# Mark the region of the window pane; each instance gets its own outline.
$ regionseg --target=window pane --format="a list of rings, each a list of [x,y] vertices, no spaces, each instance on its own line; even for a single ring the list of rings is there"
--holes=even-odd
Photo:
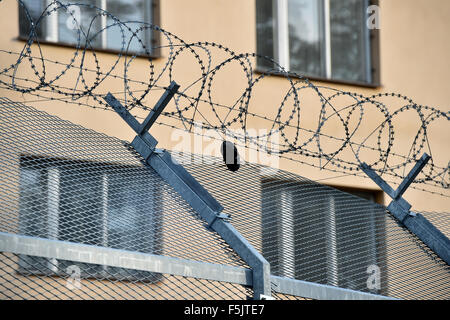
[[[325,70],[323,52],[323,31],[322,0],[289,0],[288,12],[289,28],[290,70],[301,74],[319,76],[325,76]]]
[[[367,65],[367,60],[368,51],[366,45],[367,38],[365,4],[365,0],[330,0],[330,16],[332,64],[332,78],[342,80],[371,82],[370,78],[368,78]]]
[[[76,46],[79,41],[81,47],[97,49],[126,50],[131,54],[153,54],[155,49],[152,45],[154,31],[146,24],[152,23],[153,11],[152,0],[136,0],[132,1],[118,0],[101,1],[97,0],[81,0],[77,1],[61,0],[62,5],[68,5],[66,9],[58,5],[58,10],[52,12],[51,16],[45,16],[38,26],[37,31],[38,39],[42,40]],[[47,6],[46,0],[24,0],[25,7],[35,22]],[[30,31],[30,24],[26,16],[24,7],[19,6],[19,29],[21,38],[28,38]],[[104,9],[126,25],[118,25],[115,20],[108,16],[102,16],[102,11],[98,9]],[[87,46],[86,35],[90,43]]]
[[[384,238],[382,237],[384,225],[384,212],[378,207],[371,202],[354,197],[350,197],[342,193],[336,193],[335,197],[336,236],[338,245],[338,266],[339,286],[350,289],[361,291],[367,291],[367,268],[371,265],[383,266],[383,251],[379,249],[384,243]],[[372,292],[380,294],[383,292]]]
[[[101,29],[101,18],[98,10],[82,5],[80,6],[68,6],[68,10],[72,10],[72,15],[62,9],[58,10],[58,42],[74,45],[78,43],[78,31],[77,27],[79,26],[83,32],[80,35],[80,43],[82,47],[86,46],[89,50],[90,47],[95,48],[101,48],[102,36],[99,32]],[[99,6],[98,1],[94,0],[82,0],[75,2],[89,5]],[[74,24],[74,17],[81,20]],[[60,1],[63,3],[73,3],[73,1]],[[86,36],[88,36],[89,44],[86,44]],[[79,8],[79,15],[77,18],[77,13],[78,9],[75,9],[75,7]]]
[[[323,201],[324,195],[318,191],[315,185],[291,183],[284,181],[262,181],[262,194],[263,254],[270,264],[272,273],[279,276],[291,276],[292,270],[296,279],[315,282],[322,282],[327,273],[327,254],[326,229],[324,213],[327,205]],[[282,207],[286,209],[292,208],[294,238],[293,247],[295,257],[286,261],[282,255],[284,239],[286,239],[287,224],[282,223],[283,211]],[[293,203],[289,206],[283,205],[282,193],[290,193]],[[295,262],[294,270],[286,267],[286,262]],[[312,263],[311,259],[311,253],[312,248],[317,256]]]
[[[257,52],[259,55],[266,56],[273,58],[274,56],[274,14],[273,9],[272,0],[258,0],[256,8],[257,36]],[[257,61],[258,66],[268,68],[273,68],[273,64],[269,60],[262,58],[258,58]]]
[[[143,1],[145,0],[135,1],[116,0],[107,2],[107,11],[117,18],[122,22],[127,23],[124,25],[117,25],[115,20],[108,16],[107,23],[108,27],[107,32],[107,48],[111,49],[128,51],[130,53],[146,53],[142,45],[139,41],[140,39],[147,48],[150,54],[150,37],[151,32],[149,29],[141,30],[132,39],[133,33],[128,28],[135,32],[144,25],[136,22],[150,22],[150,6]]]

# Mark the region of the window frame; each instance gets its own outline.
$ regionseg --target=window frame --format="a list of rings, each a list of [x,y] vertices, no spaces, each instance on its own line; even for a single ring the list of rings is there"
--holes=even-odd
[[[109,189],[108,169],[119,166],[117,164],[79,160],[50,158],[27,155],[21,155],[19,168],[20,172],[30,166],[25,163],[31,159],[33,163],[42,162],[42,169],[46,172],[41,174],[46,184],[46,197],[42,201],[46,202],[47,209],[42,218],[46,221],[46,235],[48,239],[60,241],[67,241],[59,239],[59,232],[60,228],[59,223],[61,219],[60,200],[61,190],[61,170],[60,166],[65,163],[75,163],[85,165],[84,171],[88,172],[91,167],[99,168],[99,166],[105,167],[104,171],[101,175],[102,198],[98,200],[101,205],[101,226],[98,228],[102,230],[101,237],[101,246],[105,247],[109,247],[108,235],[109,231],[108,222],[108,203]],[[155,282],[159,281],[163,275],[151,272],[132,270],[117,267],[113,267],[101,265],[101,270],[85,272],[86,267],[97,266],[88,264],[73,262],[73,265],[80,267],[81,273],[81,279],[94,279],[101,280],[106,278],[115,280]],[[54,258],[42,258],[24,255],[19,255],[18,268],[17,272],[24,275],[67,276],[68,274],[66,270],[68,261],[64,260],[61,268],[60,261]],[[24,220],[23,216],[29,214],[24,212],[24,209],[20,208],[19,219],[19,228],[23,234],[27,234],[30,227],[28,221]],[[151,197],[155,207],[162,207],[162,201],[156,196],[160,194],[159,190],[153,190]],[[47,268],[34,268],[32,261],[37,258],[45,262]],[[159,246],[155,244],[158,239],[154,239],[150,246],[152,252],[159,250]],[[137,243],[141,237],[146,237],[147,233],[144,231],[135,238]],[[156,230],[149,230],[156,237],[160,237],[160,231]],[[120,168],[126,167],[131,169],[140,167],[129,165],[120,165]],[[159,221],[151,221],[153,227],[159,223]],[[21,200],[22,191],[20,192],[19,205]],[[20,191],[22,189],[21,182],[19,184]],[[151,219],[158,219],[154,215]],[[51,228],[48,226],[58,226]],[[146,279],[151,276],[151,280]],[[51,194],[49,190],[53,191]]]
[[[37,37],[40,44],[51,45],[66,48],[76,48],[74,44],[58,39],[58,18],[57,14],[53,14],[49,20],[44,24],[44,28],[42,32],[42,36]],[[148,29],[145,31],[149,38],[146,44],[149,48],[150,54],[142,53],[128,52],[126,55],[147,58],[157,58],[161,56],[161,51],[160,46],[161,42],[160,37],[160,32]],[[143,0],[150,2],[146,5],[150,11],[149,16],[150,21],[144,21],[154,25],[159,26],[160,22],[160,0]],[[80,43],[79,49],[94,50],[95,52],[116,54],[121,52],[120,50],[103,47],[106,41],[108,29],[101,33],[102,47],[93,46],[86,48],[83,43]],[[16,38],[21,41],[27,41],[29,40],[27,35],[22,34],[21,29],[24,25],[20,21],[25,18],[22,7],[19,3],[19,17],[18,21],[19,25],[19,36]],[[107,8],[107,0],[99,0],[101,5],[99,8],[106,10]],[[43,2],[44,8],[50,3],[54,0],[35,0]],[[51,25],[52,27],[53,35],[47,35],[46,29]],[[102,19],[102,29],[106,23],[106,19]],[[121,53],[125,55],[125,51]]]
[[[361,81],[338,79],[332,77],[331,54],[331,41],[330,18],[329,6],[330,0],[320,0],[322,9],[322,19],[319,23],[324,25],[325,49],[323,49],[325,58],[324,64],[327,76],[311,75],[304,72],[300,75],[311,80],[371,88],[377,88],[381,87],[379,42],[380,38],[378,29],[363,28],[366,33],[365,39],[366,51],[365,63],[366,67],[367,81]],[[272,0],[272,12],[274,13],[273,24],[273,55],[274,59],[280,66],[284,68],[285,72],[257,64],[255,71],[261,74],[268,74],[283,76],[287,75],[294,78],[298,78],[299,71],[290,71],[289,60],[289,43],[288,20],[288,0]],[[379,0],[363,0],[367,16],[367,7],[374,5],[379,6]],[[255,27],[256,33],[256,41],[258,41],[258,32]]]

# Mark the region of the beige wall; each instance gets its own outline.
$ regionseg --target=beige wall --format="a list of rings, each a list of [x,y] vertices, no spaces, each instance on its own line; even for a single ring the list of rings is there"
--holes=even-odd
[[[323,85],[367,95],[383,92],[397,92],[410,97],[417,103],[432,106],[444,111],[450,111],[448,75],[450,68],[448,32],[450,28],[450,2],[446,0],[381,0],[381,76],[382,88],[373,89],[317,82],[316,85]],[[236,52],[256,52],[255,25],[255,0],[198,0],[194,1],[174,0],[161,0],[161,26],[187,42],[202,41],[212,41],[223,44]],[[83,126],[130,141],[134,134],[123,121],[113,113],[82,107],[67,105],[60,102],[32,103],[32,105]],[[351,176],[331,179],[342,174],[317,169],[282,159],[280,167],[312,179],[325,179],[327,184],[361,188],[377,188],[370,180]],[[254,112],[273,116],[287,86],[286,80],[279,78],[266,79],[256,90],[250,108]],[[20,51],[25,43],[16,39],[18,32],[18,11],[16,0],[7,0],[0,3],[1,49]],[[245,79],[239,69],[231,67],[220,74],[214,93],[216,101],[229,104],[245,89]],[[407,154],[418,128],[418,122],[412,114],[404,113],[401,118],[394,121],[397,140],[394,145],[395,153]],[[446,166],[449,158],[448,144],[447,140],[450,136],[448,126],[443,120],[433,126],[429,136],[436,165]],[[426,210],[447,211],[449,202],[447,198],[410,189],[405,196],[415,210]],[[302,97],[303,105],[304,128],[313,128],[317,123],[317,116],[320,106],[315,98],[308,96]],[[182,67],[178,66],[176,79],[182,86],[192,81],[199,72],[187,58]],[[68,61],[73,49],[47,45],[42,45],[45,56],[60,61]],[[160,146],[170,148],[178,142],[171,139],[171,128],[156,126],[151,130],[160,142]],[[141,58],[134,63],[132,78],[145,80],[147,61]],[[380,119],[368,109],[365,119],[366,131]],[[102,65],[109,65],[115,60],[115,54],[99,54]],[[111,81],[103,90],[120,91],[124,85],[119,81]],[[21,100],[21,94],[0,89],[0,95],[16,100]],[[14,63],[14,57],[1,53],[1,67]],[[336,123],[327,128],[326,134],[343,136]],[[32,76],[30,69],[24,66],[18,70],[18,75],[25,78]],[[267,126],[263,121],[253,121],[250,125],[256,128]],[[64,78],[63,83],[68,86],[73,86],[73,76]],[[165,62],[163,50],[163,57],[154,62],[159,69]],[[403,105],[398,102],[388,107],[392,112]],[[334,146],[324,141],[325,147],[330,148]],[[150,105],[157,96],[146,101]],[[432,189],[444,193],[443,189]],[[36,98],[26,96],[30,101]],[[206,115],[211,113],[205,110]]]

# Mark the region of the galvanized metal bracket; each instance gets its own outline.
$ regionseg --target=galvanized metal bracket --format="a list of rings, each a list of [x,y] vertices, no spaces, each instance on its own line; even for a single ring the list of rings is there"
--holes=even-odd
[[[369,166],[365,163],[361,164],[361,169],[386,193],[393,199],[390,203],[387,208],[398,221],[421,240],[450,266],[450,240],[439,230],[422,215],[411,211],[411,205],[401,197],[404,193],[431,158],[426,152],[415,165],[396,190],[390,186]]]
[[[205,220],[209,228],[218,233],[222,238],[252,269],[252,284],[255,300],[271,295],[270,278],[270,266],[266,259],[226,220],[230,217],[222,212],[224,208],[217,201],[189,172],[174,159],[168,151],[156,148],[157,142],[155,138],[147,132],[180,87],[173,81],[143,123],[139,123],[119,101],[110,93],[103,99],[130,125],[137,135],[131,144],[134,148],[145,160],[146,164],[150,166],[181,195],[184,200]]]

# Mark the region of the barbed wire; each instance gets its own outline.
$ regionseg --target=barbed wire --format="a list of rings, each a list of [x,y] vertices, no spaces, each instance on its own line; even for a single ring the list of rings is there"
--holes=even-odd
[[[450,113],[415,103],[411,98],[395,93],[383,93],[367,96],[324,86],[317,86],[301,75],[287,71],[272,58],[254,53],[238,53],[220,44],[212,42],[199,42],[189,43],[156,25],[139,21],[122,21],[106,10],[87,4],[52,1],[39,16],[32,16],[22,0],[18,0],[30,29],[22,51],[0,49],[0,53],[14,58],[12,64],[0,67],[0,87],[38,98],[27,102],[57,101],[93,108],[112,110],[102,99],[113,86],[111,82],[120,81],[123,89],[113,93],[130,111],[148,110],[147,102],[152,92],[164,90],[172,80],[182,85],[174,100],[174,105],[159,117],[158,124],[197,134],[198,129],[215,131],[222,140],[234,139],[238,145],[332,172],[348,175],[361,176],[360,163],[366,162],[381,174],[396,179],[403,179],[407,173],[407,167],[413,165],[425,151],[433,157],[415,182],[414,188],[448,197],[448,195],[430,188],[448,189],[450,164],[447,159],[442,160],[431,148],[430,131],[440,121],[449,121]],[[71,19],[75,25],[73,32],[77,40],[72,49],[73,53],[66,62],[47,56],[38,29],[55,14]],[[395,123],[408,114],[415,114],[417,120],[409,125],[418,127],[407,150],[403,139],[400,147],[396,145]],[[121,48],[107,59],[101,60],[95,43],[111,29],[120,34]],[[271,98],[253,112],[254,104],[261,104],[262,99],[259,91],[268,87],[263,81],[274,77],[285,80]],[[81,24],[74,15],[73,6],[91,10],[91,20]],[[233,90],[237,85],[243,85],[231,103],[222,103],[215,95]],[[157,45],[146,42],[142,35],[145,31],[155,33],[162,39]],[[234,85],[224,86],[223,75],[231,71]],[[93,29],[94,21],[103,17],[107,23],[97,30]],[[255,69],[256,61],[264,61],[264,65],[274,66],[263,71]],[[260,126],[263,121],[267,130],[255,135],[252,125]],[[310,119],[315,112],[317,126],[312,127]],[[395,148],[409,151],[405,155]],[[157,50],[165,53],[154,57]],[[316,103],[306,105],[305,100]],[[21,68],[28,70],[22,75]],[[279,101],[276,105],[268,101]],[[429,189],[420,188],[419,183]],[[139,63],[134,64],[139,55]]]

